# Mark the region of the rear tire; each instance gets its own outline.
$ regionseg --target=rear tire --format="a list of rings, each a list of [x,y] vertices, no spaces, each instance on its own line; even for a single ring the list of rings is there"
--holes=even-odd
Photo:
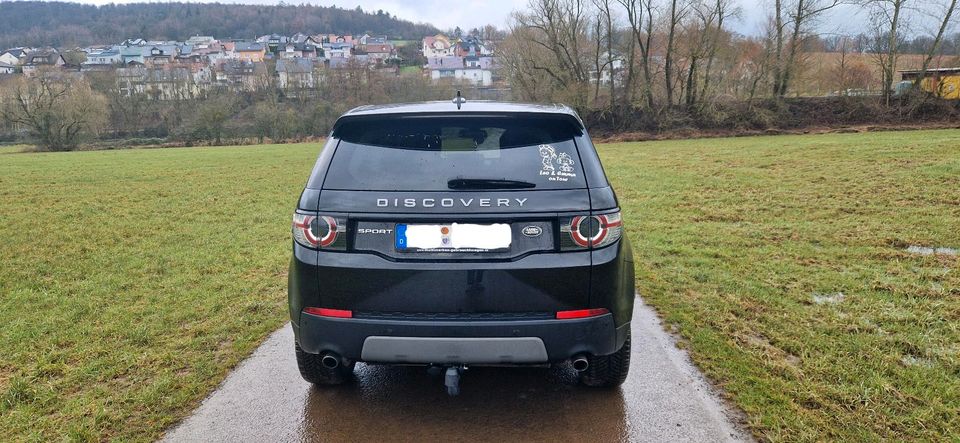
[[[619,386],[624,383],[628,375],[630,362],[631,339],[629,331],[623,345],[619,350],[612,354],[603,356],[588,356],[589,365],[586,371],[580,372],[580,382],[586,386],[597,387],[614,387]]]
[[[339,385],[344,383],[349,380],[352,375],[355,362],[350,362],[342,361],[338,367],[332,369],[324,367],[321,361],[322,359],[319,354],[313,354],[303,351],[297,342],[295,346],[296,357],[299,370],[303,379],[313,384],[320,385]]]

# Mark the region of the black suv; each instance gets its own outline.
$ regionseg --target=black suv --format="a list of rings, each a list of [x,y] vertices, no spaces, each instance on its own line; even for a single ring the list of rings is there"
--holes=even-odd
[[[293,254],[289,274],[289,308],[296,339],[296,354],[302,377],[315,384],[338,384],[348,379],[355,363],[423,365],[444,373],[448,392],[457,394],[459,374],[468,365],[547,365],[570,360],[582,383],[591,386],[619,386],[629,370],[630,324],[634,300],[634,271],[630,244],[625,238],[617,200],[604,174],[598,155],[577,114],[566,106],[459,101],[358,107],[338,119],[301,196],[293,221]]]

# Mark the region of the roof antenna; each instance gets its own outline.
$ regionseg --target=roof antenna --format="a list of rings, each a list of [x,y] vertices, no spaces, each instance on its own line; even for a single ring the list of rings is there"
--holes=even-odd
[[[453,102],[457,105],[457,109],[459,110],[461,109],[461,105],[466,102],[466,99],[462,97],[461,92],[460,90],[457,90],[456,96]]]

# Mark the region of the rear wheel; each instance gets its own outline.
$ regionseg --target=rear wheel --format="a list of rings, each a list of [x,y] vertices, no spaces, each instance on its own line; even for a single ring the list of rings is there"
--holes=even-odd
[[[597,387],[615,387],[621,385],[626,379],[629,371],[630,359],[631,338],[629,332],[623,345],[619,350],[612,354],[603,356],[592,356],[588,357],[589,367],[580,374],[580,382],[586,386]]]
[[[349,380],[356,362],[351,362],[347,365],[345,361],[335,368],[328,368],[323,365],[321,356],[317,354],[312,354],[302,350],[299,344],[295,344],[296,357],[299,370],[303,379],[311,383],[319,385],[337,385],[342,384]]]

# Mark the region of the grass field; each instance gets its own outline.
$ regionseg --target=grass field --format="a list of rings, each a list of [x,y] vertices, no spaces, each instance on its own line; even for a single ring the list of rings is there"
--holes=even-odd
[[[960,438],[960,268],[956,255],[918,255],[904,250],[911,245],[960,248],[960,131],[917,132],[745,138],[607,145],[600,148],[608,174],[617,187],[637,261],[638,289],[684,339],[696,362],[746,413],[756,435],[776,441],[909,439],[954,440]],[[0,155],[0,325],[0,434],[14,440],[150,440],[187,413],[267,334],[285,322],[285,293],[290,211],[317,155],[317,145],[138,150]]]
[[[31,146],[25,145],[0,145],[0,154],[10,154],[24,152],[32,148]]]

